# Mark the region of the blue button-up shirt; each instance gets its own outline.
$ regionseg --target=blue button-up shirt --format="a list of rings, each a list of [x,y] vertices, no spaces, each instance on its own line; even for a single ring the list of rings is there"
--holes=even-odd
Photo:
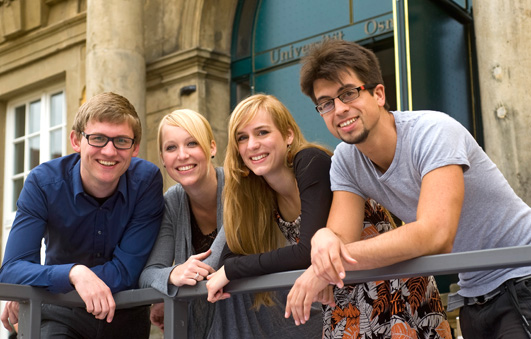
[[[18,210],[8,239],[3,264],[0,270],[0,282],[44,287],[55,293],[65,293],[74,289],[69,280],[69,273],[74,264],[82,264],[87,266],[115,292],[136,287],[139,276],[151,251],[157,236],[164,208],[162,177],[158,168],[150,162],[134,157],[128,169],[120,178],[116,191],[101,206],[95,199],[84,192],[80,175],[80,158],[78,154],[73,154],[41,164],[33,169],[28,176],[17,203]],[[45,265],[41,265],[40,254],[41,242],[44,237],[46,248]]]

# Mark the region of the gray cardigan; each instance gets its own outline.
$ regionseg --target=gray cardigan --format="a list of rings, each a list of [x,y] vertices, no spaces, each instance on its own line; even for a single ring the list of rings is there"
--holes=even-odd
[[[288,291],[277,291],[275,295],[276,305],[269,307],[262,306],[258,311],[252,308],[254,300],[253,294],[235,294],[228,299],[219,301],[214,304],[209,303],[204,299],[197,299],[190,303],[189,312],[189,338],[203,338],[214,339],[231,338],[316,338],[322,335],[322,316],[320,311],[314,312],[309,322],[301,326],[295,326],[292,319],[284,319],[284,309]],[[181,185],[177,184],[171,187],[165,194],[165,212],[157,240],[149,259],[140,277],[140,287],[152,287],[165,294],[172,297],[178,293],[178,287],[168,283],[170,274],[174,267],[185,262],[191,255],[195,254],[191,240],[190,209],[187,195]],[[222,225],[222,192],[224,184],[223,168],[216,168],[218,183],[217,201],[218,199],[217,218],[218,234],[211,247],[212,253],[204,262],[217,269],[219,258],[226,241],[225,234]]]
[[[145,267],[139,279],[140,288],[152,287],[165,294],[172,297],[178,293],[178,287],[168,283],[171,271],[177,266],[183,263],[192,255],[196,254],[192,244],[191,220],[188,196],[180,184],[175,184],[165,194],[165,210],[157,240]],[[222,227],[223,217],[222,192],[224,184],[223,168],[216,168],[218,182],[217,193],[217,226],[218,234],[211,247],[213,253],[203,261],[216,270],[222,250],[226,241],[224,231]]]

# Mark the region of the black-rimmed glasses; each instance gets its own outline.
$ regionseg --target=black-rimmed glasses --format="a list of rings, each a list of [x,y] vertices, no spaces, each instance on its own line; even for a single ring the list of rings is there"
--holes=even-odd
[[[317,112],[323,115],[331,111],[335,108],[335,98],[339,99],[341,102],[346,103],[350,102],[358,98],[361,90],[366,90],[375,88],[379,84],[367,84],[354,88],[350,88],[341,93],[337,97],[331,98],[323,102],[322,102],[315,106]]]
[[[87,139],[89,145],[96,147],[101,148],[105,147],[110,140],[116,149],[123,150],[130,149],[134,143],[134,139],[120,136],[111,138],[104,135],[98,134],[86,134],[83,132],[80,133]]]

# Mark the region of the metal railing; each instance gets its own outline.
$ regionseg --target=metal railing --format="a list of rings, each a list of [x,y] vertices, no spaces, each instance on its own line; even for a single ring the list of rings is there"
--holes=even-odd
[[[430,275],[443,275],[464,272],[526,266],[531,266],[531,245],[524,246],[456,253],[427,256],[410,260],[386,267],[371,270],[348,272],[344,280],[346,284]],[[164,302],[164,338],[187,338],[188,309],[187,302],[193,298],[206,297],[207,292],[204,281],[194,286],[181,287],[176,297],[170,298],[151,288],[125,291],[114,294],[117,308],[126,308],[160,302]],[[84,307],[84,303],[75,291],[65,294],[51,294],[43,289],[24,285],[0,284],[0,300],[20,301],[19,322],[19,338],[40,338],[41,304],[53,304],[72,307]],[[233,294],[288,289],[304,271],[297,270],[231,281],[224,290]]]

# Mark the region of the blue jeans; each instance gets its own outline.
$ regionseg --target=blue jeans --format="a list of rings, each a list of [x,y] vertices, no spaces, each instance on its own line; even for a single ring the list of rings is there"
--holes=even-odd
[[[142,306],[126,309],[117,309],[114,317],[111,323],[97,319],[83,308],[71,308],[48,304],[44,304],[42,307],[41,338],[45,339],[52,338],[84,338],[89,339],[120,338],[128,339],[133,338],[149,338],[150,330],[150,311],[149,306]]]
[[[505,283],[501,294],[481,305],[476,304],[462,307],[460,311],[460,322],[462,334],[465,339],[487,338],[524,339],[530,339],[524,328],[524,321],[521,316],[524,316],[528,322],[531,322],[531,278],[517,283],[512,280]],[[513,301],[513,293],[517,300],[518,308]],[[510,287],[511,283],[515,288]]]

